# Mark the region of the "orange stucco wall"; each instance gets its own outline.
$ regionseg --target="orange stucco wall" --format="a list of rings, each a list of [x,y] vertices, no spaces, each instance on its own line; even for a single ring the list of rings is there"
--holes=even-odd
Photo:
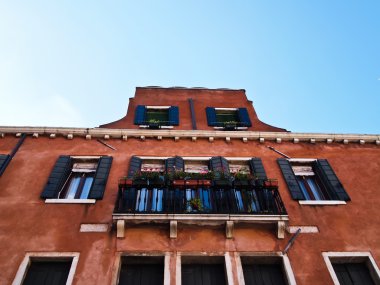
[[[324,251],[369,251],[380,265],[380,220],[378,208],[380,204],[379,188],[380,182],[380,147],[375,145],[351,145],[318,143],[314,144],[284,142],[280,144],[269,143],[261,144],[256,141],[242,142],[236,139],[228,143],[221,139],[211,143],[205,139],[194,141],[182,139],[177,142],[165,138],[161,141],[153,139],[140,140],[131,138],[126,141],[111,139],[106,142],[117,150],[110,149],[93,139],[76,138],[69,140],[62,137],[51,139],[46,136],[35,138],[28,136],[0,179],[0,284],[11,284],[26,252],[80,252],[80,257],[73,284],[111,284],[116,257],[120,252],[154,252],[159,253],[172,252],[203,252],[222,255],[226,252],[271,252],[283,250],[291,235],[287,234],[284,240],[277,239],[274,227],[263,225],[236,225],[233,240],[225,239],[224,227],[178,225],[178,239],[170,239],[168,225],[127,225],[124,239],[117,239],[115,229],[105,233],[80,233],[79,228],[82,223],[112,223],[112,214],[117,195],[118,178],[127,173],[129,160],[132,155],[159,156],[220,156],[261,157],[269,178],[279,178],[279,190],[289,215],[290,225],[318,226],[319,234],[300,234],[288,255],[298,284],[333,284],[321,254]],[[109,155],[114,157],[103,200],[97,201],[95,205],[47,204],[39,197],[58,155]],[[292,200],[276,161],[281,156],[267,148],[267,144],[294,158],[327,158],[352,200],[345,205],[333,206],[303,206]],[[0,153],[9,153],[18,139],[8,135],[0,140]],[[171,267],[174,272],[175,261],[171,260]],[[236,269],[233,263],[234,277],[236,282]],[[125,120],[130,124],[132,115]],[[172,276],[172,285],[176,281]]]
[[[213,127],[208,126],[205,107],[226,108],[246,108],[253,126],[248,128],[249,131],[268,131],[283,132],[287,130],[279,128],[264,123],[260,121],[253,106],[251,101],[248,101],[244,90],[205,89],[164,88],[154,88],[144,87],[142,88],[136,88],[136,92],[135,97],[130,99],[128,109],[126,116],[119,120],[108,124],[101,125],[102,128],[109,128],[134,129],[139,128],[134,122],[135,110],[137,105],[160,106],[178,106],[180,115],[180,125],[173,129],[188,130],[192,130],[191,115],[188,99],[192,98],[194,105],[196,122],[198,130],[213,130]]]

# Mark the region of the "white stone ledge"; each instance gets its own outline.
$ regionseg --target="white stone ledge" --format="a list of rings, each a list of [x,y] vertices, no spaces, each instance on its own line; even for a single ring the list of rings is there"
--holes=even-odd
[[[18,134],[25,133],[30,135],[37,134],[40,136],[44,135],[49,136],[53,133],[57,136],[66,137],[71,134],[74,138],[89,135],[94,138],[103,138],[106,134],[109,138],[122,139],[129,137],[132,138],[152,138],[156,139],[159,135],[163,138],[172,138],[176,137],[181,138],[202,138],[209,139],[210,137],[217,139],[229,137],[231,139],[241,139],[245,138],[249,141],[256,140],[262,142],[267,140],[272,141],[293,142],[305,142],[310,143],[311,139],[315,143],[330,143],[335,142],[342,143],[347,142],[361,144],[359,143],[365,141],[366,145],[370,143],[379,145],[380,139],[380,134],[369,135],[367,134],[339,134],[317,133],[303,133],[281,132],[266,132],[244,131],[226,131],[204,130],[177,130],[163,129],[159,130],[145,129],[118,129],[96,128],[65,128],[43,127],[18,127],[0,126],[0,133],[5,134]]]
[[[96,203],[96,199],[47,199],[46,198],[45,203],[52,204],[94,204]]]
[[[238,223],[241,222],[268,223],[272,223],[280,221],[289,221],[288,215],[240,215],[218,214],[113,214],[113,220],[125,220],[139,222],[144,222],[148,221],[155,222],[167,222],[171,220],[175,220],[179,222],[190,222],[194,223],[207,221],[208,222],[220,222],[233,221]]]
[[[107,224],[81,224],[80,228],[80,232],[107,232],[109,227],[109,225]]]
[[[300,205],[306,205],[321,206],[338,205],[343,205],[348,204],[344,201],[336,200],[302,200],[298,201]]]

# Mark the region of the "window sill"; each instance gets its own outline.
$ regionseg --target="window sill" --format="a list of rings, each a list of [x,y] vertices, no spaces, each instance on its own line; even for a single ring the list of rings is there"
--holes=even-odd
[[[158,130],[159,129],[172,129],[175,127],[171,126],[159,126]],[[139,128],[146,129],[150,128],[149,127],[149,125],[139,125]]]
[[[343,205],[348,204],[344,201],[336,200],[301,200],[303,201],[298,201],[300,205],[306,205],[321,206],[338,205]]]
[[[58,204],[94,204],[96,203],[96,199],[47,199],[46,198],[45,203]]]
[[[236,127],[235,130],[246,130],[249,128],[247,127]],[[223,130],[226,128],[222,127],[212,127],[216,130]]]

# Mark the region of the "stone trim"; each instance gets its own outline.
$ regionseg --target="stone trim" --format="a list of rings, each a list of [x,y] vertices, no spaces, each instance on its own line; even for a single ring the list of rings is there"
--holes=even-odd
[[[96,203],[96,199],[47,199],[46,198],[45,203],[50,204],[94,204]]]
[[[21,285],[23,282],[31,262],[31,258],[34,258],[44,260],[56,260],[62,258],[72,258],[72,262],[67,280],[66,285],[72,285],[74,276],[79,258],[79,252],[28,252],[25,256],[19,267],[12,285]]]
[[[117,139],[134,138],[151,138],[155,139],[159,136],[166,138],[187,138],[194,141],[198,138],[226,139],[226,138],[243,140],[264,142],[265,140],[274,141],[278,143],[287,142],[297,143],[302,142],[313,143],[325,143],[329,144],[335,142],[346,144],[355,143],[362,145],[369,143],[374,143],[380,146],[380,134],[369,135],[365,134],[338,134],[316,133],[302,133],[280,132],[265,132],[243,131],[220,131],[198,130],[176,130],[164,129],[160,130],[132,129],[118,129],[96,128],[76,128],[32,127],[20,127],[0,126],[0,137],[2,138],[8,135],[15,135],[23,133],[38,137],[45,135],[52,138],[59,136],[71,139],[78,137],[83,137],[87,139],[107,137]]]
[[[108,224],[81,224],[80,228],[80,232],[99,233],[108,232],[109,226]]]
[[[324,206],[339,205],[343,205],[348,204],[344,201],[336,200],[300,200],[297,202],[301,205],[319,206]]]

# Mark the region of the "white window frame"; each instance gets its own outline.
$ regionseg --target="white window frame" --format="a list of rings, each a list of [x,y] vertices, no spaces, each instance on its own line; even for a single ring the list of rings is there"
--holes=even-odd
[[[54,198],[52,199],[45,199],[45,203],[48,204],[94,204],[96,203],[96,199],[74,199],[58,198]],[[97,160],[98,164],[101,157],[102,156],[70,156],[71,159],[76,160]],[[71,171],[72,172],[77,172],[72,166]],[[65,186],[64,184],[60,192],[62,191]],[[95,168],[95,172],[96,174],[96,170]],[[87,172],[91,172],[93,171],[89,171]],[[65,182],[69,182],[69,180]]]
[[[227,285],[234,285],[233,278],[232,261],[229,252],[206,253],[204,252],[177,252],[176,263],[176,283],[177,285],[181,285],[182,283],[182,276],[181,272],[182,258],[190,258],[199,259],[200,262],[208,258],[211,259],[217,257],[224,257],[224,265],[226,276]]]
[[[243,285],[245,284],[244,280],[244,276],[242,264],[241,257],[250,257],[254,258],[263,259],[267,258],[270,259],[277,258],[281,260],[281,263],[283,267],[284,273],[288,285],[295,285],[297,284],[295,278],[292,267],[291,266],[290,261],[287,255],[282,253],[283,252],[250,252],[238,253],[237,251],[236,256],[236,260],[237,270],[239,285]]]
[[[120,272],[121,268],[122,258],[127,257],[125,258],[132,257],[164,257],[164,281],[163,285],[170,285],[170,274],[171,276],[170,267],[170,260],[171,256],[169,252],[158,253],[146,252],[132,252],[134,253],[126,252],[118,252],[116,256],[113,269],[111,285],[117,285],[119,284],[119,280]]]
[[[71,285],[73,282],[73,280],[79,259],[79,252],[28,252],[25,256],[19,267],[12,285],[21,285],[25,278],[28,270],[30,266],[33,261],[33,259],[45,261],[55,261],[61,259],[68,258],[72,258],[72,261],[68,276],[67,278],[66,285]]]
[[[145,106],[146,109],[161,109],[163,110],[168,109],[172,106]],[[160,126],[161,129],[172,129],[175,127],[173,126]],[[139,128],[149,128],[149,125],[139,125]]]
[[[373,280],[376,285],[380,285],[380,270],[370,252],[321,252],[331,277],[335,285],[340,285],[340,283],[333,267],[331,259],[339,262],[346,263],[350,263],[350,261],[365,261],[371,276]]]
[[[300,205],[319,206],[326,206],[343,205],[347,204],[346,201],[336,200],[298,200],[298,202]],[[311,163],[317,161],[317,159],[313,158],[289,158],[291,159],[286,159],[291,163],[289,164],[296,163]]]

